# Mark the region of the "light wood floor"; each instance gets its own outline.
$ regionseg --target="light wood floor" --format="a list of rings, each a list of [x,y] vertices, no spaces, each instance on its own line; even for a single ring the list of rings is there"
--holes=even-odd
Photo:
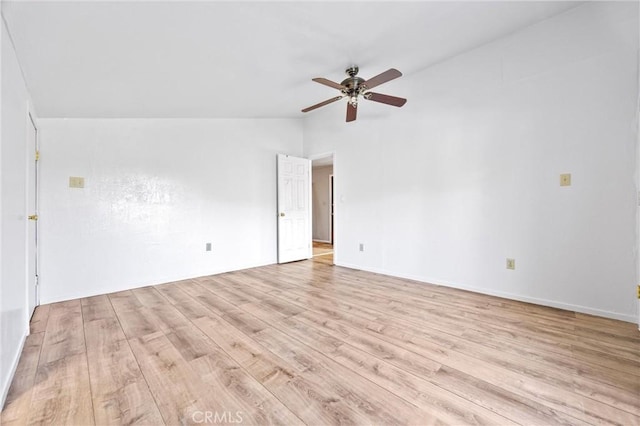
[[[307,261],[270,266],[38,307],[2,417],[2,424],[184,424],[199,422],[241,424],[415,424],[572,425],[595,424],[638,425],[640,412],[640,336],[635,325]]]
[[[316,262],[323,263],[329,265],[333,265],[333,246],[332,244],[314,241],[313,244],[313,256],[312,260]]]

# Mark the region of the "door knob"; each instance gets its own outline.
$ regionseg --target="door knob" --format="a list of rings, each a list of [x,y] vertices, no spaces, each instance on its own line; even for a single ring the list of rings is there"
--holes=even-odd
[[[30,220],[36,221],[38,220],[38,216],[34,214],[35,215],[29,215],[28,218]]]
[[[285,215],[284,211],[283,213],[282,211],[280,214],[280,217],[284,217]]]

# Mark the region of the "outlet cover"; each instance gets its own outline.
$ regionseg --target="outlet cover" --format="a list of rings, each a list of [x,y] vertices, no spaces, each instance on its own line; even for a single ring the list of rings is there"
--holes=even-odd
[[[72,188],[84,188],[84,178],[82,177],[69,177],[69,187]]]
[[[506,268],[511,270],[515,270],[515,259],[511,259],[507,258],[506,261]]]
[[[560,186],[571,186],[571,174],[569,173],[565,173],[560,175]]]

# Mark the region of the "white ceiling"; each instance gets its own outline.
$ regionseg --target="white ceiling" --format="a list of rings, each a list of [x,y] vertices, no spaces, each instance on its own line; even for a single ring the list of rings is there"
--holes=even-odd
[[[438,62],[508,34],[576,6],[576,2],[271,2],[94,2],[3,2],[2,12],[7,22],[37,110],[41,117],[301,117],[300,109],[337,95],[335,90],[312,82],[310,78],[322,76],[340,82],[344,77],[344,69],[352,63],[359,64],[362,78],[370,77],[392,67],[402,70],[406,84],[414,74]],[[409,98],[410,93],[399,93],[391,82],[379,91]]]

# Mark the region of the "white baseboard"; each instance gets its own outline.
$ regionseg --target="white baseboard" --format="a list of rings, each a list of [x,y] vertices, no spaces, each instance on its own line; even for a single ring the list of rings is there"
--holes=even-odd
[[[361,270],[420,282],[464,290],[487,295],[550,307],[592,315],[634,323],[638,323],[638,318],[632,315],[615,312],[550,300],[482,288],[475,287],[457,283],[450,282],[438,279],[434,279],[410,275],[411,274],[399,274],[382,269],[336,262],[335,265],[353,269]]]
[[[313,239],[313,242],[317,242],[330,244],[332,243],[328,240]]]
[[[15,355],[10,372],[4,383],[2,385],[2,392],[0,396],[0,412],[4,407],[9,389],[13,380],[20,358],[22,354],[28,333],[25,333],[22,337],[18,350]]]

